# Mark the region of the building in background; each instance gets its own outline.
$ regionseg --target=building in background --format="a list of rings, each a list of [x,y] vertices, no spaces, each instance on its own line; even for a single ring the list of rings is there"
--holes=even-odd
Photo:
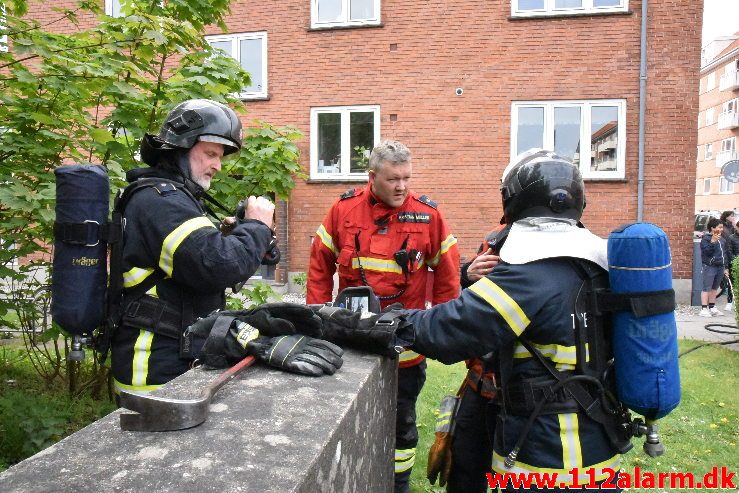
[[[583,223],[603,237],[620,224],[636,221],[638,204],[643,204],[643,219],[662,226],[671,238],[675,277],[687,279],[691,277],[696,147],[695,123],[698,112],[698,76],[700,68],[702,3],[691,0],[649,0],[645,39],[641,40],[642,0],[629,0],[285,0],[278,2],[232,0],[227,33],[214,26],[208,30],[206,39],[240,61],[252,74],[252,85],[242,92],[251,118],[297,127],[306,136],[299,144],[308,180],[299,182],[287,203],[279,204],[283,259],[276,277],[307,270],[310,242],[330,204],[348,188],[366,186],[366,152],[382,139],[400,139],[412,149],[414,166],[413,189],[432,198],[442,207],[464,255],[473,254],[485,233],[498,223],[502,214],[499,186],[503,168],[519,152],[535,146],[553,149],[577,162],[586,180],[587,202]],[[640,51],[646,46],[647,73],[643,141],[640,147]],[[45,2],[31,0],[29,15],[43,17],[49,10]],[[109,15],[120,15],[119,0],[100,0]],[[639,147],[643,148],[643,175],[639,175]],[[56,0],[60,7],[74,0]]]
[[[737,144],[739,136],[739,32],[734,35],[718,38],[703,49],[702,66],[700,71],[697,162],[695,211],[714,210],[720,211],[739,208],[739,185],[728,181],[721,173],[723,165],[730,161],[739,159]]]

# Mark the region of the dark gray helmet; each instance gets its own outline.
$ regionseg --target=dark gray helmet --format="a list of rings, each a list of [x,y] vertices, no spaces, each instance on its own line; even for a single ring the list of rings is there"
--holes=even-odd
[[[242,139],[242,127],[240,119],[231,108],[215,101],[204,99],[192,99],[179,104],[168,114],[158,136],[144,135],[141,146],[141,158],[150,165],[156,165],[163,152],[180,149],[190,149],[199,141],[215,142],[224,145],[224,156],[240,151]]]
[[[533,149],[518,156],[504,171],[501,188],[505,222],[509,224],[525,217],[560,217],[579,220],[585,207],[584,183],[580,171],[572,162],[549,151]]]

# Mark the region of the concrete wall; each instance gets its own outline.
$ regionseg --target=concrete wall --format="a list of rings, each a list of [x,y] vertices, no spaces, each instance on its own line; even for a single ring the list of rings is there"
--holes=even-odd
[[[204,424],[187,430],[168,432],[123,432],[119,425],[119,410],[0,474],[0,489],[3,493],[76,491],[213,493],[236,492],[379,492],[392,490],[395,413],[396,363],[390,360],[348,351],[343,366],[334,376],[315,378],[294,375],[257,365],[223,387],[213,400],[209,417]],[[194,370],[176,379],[159,392],[174,398],[192,398],[218,373]]]

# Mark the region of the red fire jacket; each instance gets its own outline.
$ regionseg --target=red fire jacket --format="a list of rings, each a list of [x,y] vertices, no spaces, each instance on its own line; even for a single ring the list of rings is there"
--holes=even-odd
[[[402,206],[392,209],[376,198],[368,186],[363,189],[352,189],[343,194],[332,206],[317,231],[312,244],[307,285],[307,304],[326,303],[332,299],[333,277],[338,265],[339,290],[354,286],[370,285],[377,296],[392,296],[403,293],[393,299],[381,300],[382,308],[399,301],[406,308],[425,308],[427,279],[430,275],[429,268],[434,270],[431,303],[435,305],[456,298],[459,292],[459,256],[456,238],[450,233],[446,222],[433,201],[425,196],[418,197],[411,192]],[[425,357],[406,350],[400,357],[400,367],[412,366],[420,363]],[[396,261],[394,254],[402,249],[410,254],[405,271]]]

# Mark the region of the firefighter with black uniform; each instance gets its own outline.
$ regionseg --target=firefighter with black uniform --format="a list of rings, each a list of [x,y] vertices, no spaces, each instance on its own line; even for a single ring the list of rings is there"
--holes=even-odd
[[[145,135],[141,148],[142,160],[152,167],[131,170],[126,177],[130,183],[149,178],[151,184],[135,192],[125,206],[124,215],[125,228],[122,261],[123,282],[122,319],[111,341],[112,369],[116,390],[151,391],[188,370],[203,341],[184,335],[184,329],[196,319],[224,306],[226,288],[248,279],[257,269],[273,241],[272,225],[274,205],[265,198],[248,197],[244,219],[227,219],[229,234],[225,236],[205,215],[200,199],[210,185],[211,178],[221,169],[221,158],[240,150],[242,140],[240,119],[232,109],[215,101],[197,99],[180,103],[168,115],[158,136]]]
[[[400,303],[406,308],[424,309],[426,302],[427,285],[433,268],[432,304],[442,303],[456,297],[459,292],[459,256],[456,241],[435,203],[425,196],[418,196],[407,189],[411,175],[411,155],[406,146],[396,141],[385,141],[374,148],[369,158],[369,183],[365,189],[353,189],[345,193],[333,204],[318,230],[312,244],[307,285],[307,304],[319,304],[331,301],[334,274],[338,267],[340,291],[346,287],[369,285],[380,299],[382,309],[393,303]],[[395,458],[395,492],[407,492],[418,439],[415,407],[417,398],[425,381],[425,357],[415,351],[404,351],[399,357]]]

